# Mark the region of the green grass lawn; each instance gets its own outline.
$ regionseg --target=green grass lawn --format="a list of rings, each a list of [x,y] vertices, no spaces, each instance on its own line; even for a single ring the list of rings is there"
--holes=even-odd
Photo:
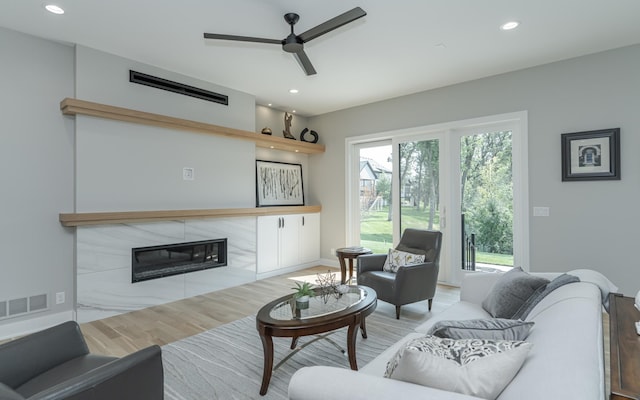
[[[361,218],[360,235],[361,241],[360,245],[370,249],[375,253],[387,253],[389,248],[393,247],[392,225],[392,221],[388,221],[388,209],[384,209],[380,211],[374,211],[363,213]],[[419,211],[412,207],[402,207],[402,223],[403,229],[409,227],[427,229],[428,215],[425,211]],[[513,266],[513,256],[511,255],[476,252],[476,261],[479,263]],[[433,229],[439,229],[439,215],[435,216]]]

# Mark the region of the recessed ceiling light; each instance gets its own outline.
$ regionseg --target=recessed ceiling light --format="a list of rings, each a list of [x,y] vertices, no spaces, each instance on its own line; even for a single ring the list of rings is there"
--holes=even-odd
[[[503,30],[512,30],[518,27],[519,26],[519,22],[515,21],[509,21],[501,26],[500,28]]]
[[[268,106],[271,107],[272,105],[272,103],[268,103]]]
[[[291,89],[290,88],[289,93],[294,94],[300,93],[299,92],[299,90],[297,89]]]
[[[296,113],[296,110],[292,110],[292,113]]]
[[[52,13],[57,14],[64,14],[65,11],[60,7],[56,5],[50,4],[45,6],[46,10]]]

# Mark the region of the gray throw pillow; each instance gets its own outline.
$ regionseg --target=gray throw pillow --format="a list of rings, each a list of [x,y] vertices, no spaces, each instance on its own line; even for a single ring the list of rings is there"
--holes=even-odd
[[[451,320],[449,321],[438,321],[426,334],[443,338],[460,339],[504,340],[519,341],[525,340],[534,324],[533,322],[527,322],[511,319],[496,318],[496,319]]]
[[[556,289],[567,284],[581,281],[578,277],[566,274],[562,274],[546,285],[540,286],[522,305],[512,317],[512,318],[517,319],[524,320],[538,303],[550,293]]]
[[[531,275],[525,272],[520,267],[516,267],[511,270],[503,274],[496,282],[483,302],[482,306],[489,314],[495,318],[512,318],[524,303],[539,287],[549,283],[548,279]]]

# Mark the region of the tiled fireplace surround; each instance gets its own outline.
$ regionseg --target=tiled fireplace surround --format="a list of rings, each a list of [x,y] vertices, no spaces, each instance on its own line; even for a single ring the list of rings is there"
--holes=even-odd
[[[256,277],[256,217],[233,217],[229,218],[218,218],[86,226],[78,226],[76,232],[77,250],[77,320],[82,323],[206,293],[254,281]],[[220,238],[228,238],[227,266],[135,283],[131,283],[131,248]]]

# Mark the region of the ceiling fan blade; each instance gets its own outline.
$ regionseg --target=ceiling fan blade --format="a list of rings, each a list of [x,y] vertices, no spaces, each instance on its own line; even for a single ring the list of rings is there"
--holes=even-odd
[[[269,39],[243,36],[229,35],[222,34],[204,33],[204,39],[213,39],[226,40],[239,41],[252,42],[274,44],[282,44],[282,40]]]
[[[300,51],[296,53],[292,53],[302,68],[305,72],[307,76],[314,75],[316,74],[316,72],[315,68],[314,68],[304,50]]]
[[[353,9],[331,19],[317,26],[306,31],[298,36],[303,42],[307,42],[315,38],[320,36],[367,15],[365,11],[359,7]]]

